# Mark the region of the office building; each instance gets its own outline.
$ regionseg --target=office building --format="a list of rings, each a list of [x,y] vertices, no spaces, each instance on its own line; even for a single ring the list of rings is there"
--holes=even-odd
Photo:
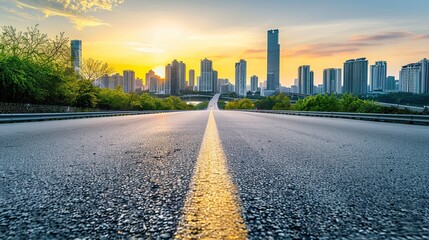
[[[339,68],[327,68],[329,69],[324,69],[323,74],[323,88],[322,93],[329,94],[340,94],[342,91],[342,70]]]
[[[116,73],[114,74],[109,77],[110,81],[113,85],[113,89],[117,88],[119,86],[123,87],[123,76],[118,73]]]
[[[132,70],[124,70],[123,73],[123,91],[127,93],[131,93],[135,92],[135,72]]]
[[[429,93],[429,62],[426,58],[416,63],[413,63],[403,66],[400,72],[399,87],[399,91],[417,93],[415,94]]]
[[[180,95],[181,87],[185,80],[184,81],[183,68],[183,63],[176,60],[172,60],[174,61],[171,63],[168,76],[169,76],[168,80],[170,85],[170,92],[165,94],[170,94],[176,96]]]
[[[246,88],[247,68],[247,63],[245,60],[241,59],[240,61],[235,64],[235,91],[238,96],[246,96]]]
[[[135,91],[143,91],[143,86],[144,88],[143,83],[143,79],[137,78],[135,80]]]
[[[298,86],[299,94],[310,95],[314,94],[313,93],[314,83],[314,75],[313,71],[310,70],[310,66],[308,65],[303,65],[298,68]]]
[[[429,93],[429,60],[425,58],[421,61],[420,62],[422,66],[421,69],[421,74],[422,88],[421,93]]]
[[[189,75],[188,84],[190,87],[194,87],[195,85],[195,72],[192,68],[190,71],[189,69]]]
[[[180,92],[185,90],[186,86],[186,64],[181,61],[178,64],[177,74],[179,85],[179,95],[180,93]]]
[[[386,79],[385,91],[388,92],[392,92],[396,91],[396,81],[394,76],[388,76]]]
[[[386,91],[386,87],[387,69],[387,62],[385,61],[377,61],[375,64],[370,66],[370,91]]]
[[[71,55],[72,67],[77,74],[80,74],[81,70],[82,62],[82,41],[80,40],[71,40],[70,44],[71,48]]]
[[[258,77],[256,75],[252,75],[254,76],[251,76],[250,80],[251,84],[250,88],[252,92],[256,92],[258,89]]]
[[[364,58],[355,59],[347,60],[344,64],[344,69],[343,67],[344,73],[343,72],[344,79],[344,93],[351,93],[357,95],[364,95],[367,93],[368,83],[368,61]]]
[[[106,74],[104,75],[99,79],[100,83],[100,88],[109,88],[109,76]]]
[[[323,94],[324,92],[324,85],[322,84],[318,84],[315,88],[314,94],[315,93],[316,94]]]
[[[418,94],[421,93],[422,89],[421,78],[421,70],[422,66],[421,63],[411,63],[413,64],[404,65],[400,71],[400,91],[405,92],[409,92]]]
[[[213,88],[213,93],[218,93],[218,71],[213,70],[213,85],[212,90]]]
[[[200,66],[200,70],[201,76],[199,77],[198,84],[198,90],[204,92],[217,92],[216,88],[217,84],[217,72],[213,70],[213,62],[210,60],[207,59],[201,60]]]
[[[279,30],[275,29],[276,30],[269,30],[267,33],[267,90],[272,90],[278,92],[280,85],[280,53],[279,34]]]

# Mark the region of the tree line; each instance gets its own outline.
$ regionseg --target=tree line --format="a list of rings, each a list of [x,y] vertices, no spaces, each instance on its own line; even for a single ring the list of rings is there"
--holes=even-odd
[[[72,67],[70,41],[63,32],[51,39],[47,34],[41,33],[37,25],[26,29],[24,33],[11,26],[5,26],[1,28],[0,41],[0,101],[8,102],[65,105],[83,107],[122,110],[183,110],[194,109],[193,105],[188,105],[179,98],[175,97],[168,97],[164,99],[156,98],[147,94],[140,95],[124,93],[120,87],[116,89],[101,89],[93,85],[94,81],[104,75],[113,73],[114,69],[106,63],[91,58],[83,59],[80,75],[76,73]]]
[[[307,111],[339,112],[368,113],[411,113],[407,110],[403,110],[391,107],[384,107],[371,100],[364,100],[351,94],[337,95],[324,95],[320,94],[315,96],[309,96],[303,99],[299,99],[296,103],[292,105],[289,98],[283,93],[267,97],[265,99],[254,101],[246,98],[244,99],[231,101],[226,104],[225,109],[229,110],[236,109],[250,109],[273,110],[284,110]]]

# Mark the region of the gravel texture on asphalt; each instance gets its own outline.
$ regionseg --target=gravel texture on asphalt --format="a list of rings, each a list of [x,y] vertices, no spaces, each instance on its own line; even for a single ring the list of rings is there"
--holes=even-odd
[[[184,203],[207,122],[208,111],[197,112],[158,114],[152,115],[104,118],[0,125],[0,239],[128,239],[137,238],[169,239],[173,237]]]
[[[227,156],[231,174],[237,185],[243,209],[243,216],[248,227],[250,239],[429,239],[429,127],[419,126],[351,120],[277,115],[267,114],[222,111],[214,113],[218,128]]]

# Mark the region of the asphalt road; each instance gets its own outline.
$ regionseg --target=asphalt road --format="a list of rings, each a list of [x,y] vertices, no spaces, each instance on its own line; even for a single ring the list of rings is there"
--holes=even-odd
[[[429,127],[400,124],[371,122],[352,120],[224,111],[213,111],[232,181],[236,186],[241,212],[250,239],[429,239]],[[73,239],[78,238],[118,239],[141,238],[166,239],[173,238],[182,215],[209,116],[209,110],[160,114],[42,122],[6,124],[0,125],[0,239]]]

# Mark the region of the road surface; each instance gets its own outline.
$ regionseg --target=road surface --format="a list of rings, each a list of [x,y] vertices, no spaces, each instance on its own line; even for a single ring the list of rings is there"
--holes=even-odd
[[[203,237],[217,229],[224,229],[237,238],[262,239],[429,239],[429,127],[423,126],[338,119],[226,111],[218,111],[215,104],[209,103],[209,111],[196,111],[134,116],[7,124],[0,125],[0,239],[70,239],[81,238],[113,239],[146,238],[161,239]]]

